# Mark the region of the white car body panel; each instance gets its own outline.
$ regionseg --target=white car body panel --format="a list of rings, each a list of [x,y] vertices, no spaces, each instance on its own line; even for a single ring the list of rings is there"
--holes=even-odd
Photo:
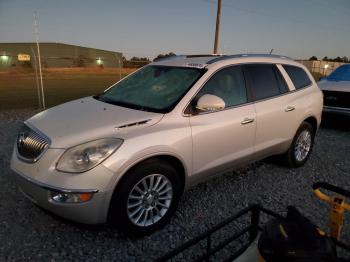
[[[87,97],[69,102],[49,109],[39,113],[26,121],[27,124],[36,128],[46,135],[52,142],[50,148],[68,148],[89,141],[106,137],[116,137],[119,130],[118,136],[122,138],[121,133],[135,129],[133,128],[126,128],[123,131],[117,127],[140,121],[149,120],[147,123],[137,127],[145,127],[153,125],[161,120],[163,114],[154,113],[131,109],[101,102],[91,97]]]
[[[239,106],[225,109],[219,112],[207,113],[189,117],[192,131],[193,155],[193,176],[200,176],[205,177],[219,173],[224,171],[233,165],[238,165],[252,158],[254,145],[255,131],[256,126],[255,121],[256,116],[253,104]],[[252,123],[244,125],[240,124],[246,119],[250,119],[254,120]],[[201,177],[196,178],[202,181]],[[226,139],[218,139],[224,137]]]
[[[40,205],[67,218],[86,223],[106,222],[110,199],[121,178],[123,178],[132,167],[146,159],[157,156],[171,156],[180,162],[184,170],[184,187],[187,188],[215,174],[273,154],[286,152],[298,128],[303,121],[310,117],[316,120],[318,128],[321,121],[322,105],[322,93],[305,67],[290,59],[274,56],[240,55],[210,63],[210,61],[218,57],[194,57],[188,58],[181,56],[151,64],[156,65],[205,68],[206,72],[201,77],[188,91],[170,112],[163,114],[131,109],[102,102],[90,97],[72,101],[39,113],[25,122],[30,127],[39,131],[50,139],[51,143],[48,149],[36,163],[25,163],[18,158],[15,145],[10,167],[23,178],[37,184],[70,190],[96,190],[96,199],[91,204],[81,205],[79,212],[70,205],[66,214],[62,207],[56,212],[57,205],[48,201],[48,192],[42,191],[38,201]],[[250,63],[263,63],[276,64],[287,84],[290,92],[264,100],[249,103],[219,111],[195,115],[188,114],[186,110],[192,100],[209,78],[219,70],[227,66],[247,64]],[[122,139],[123,143],[117,150],[100,164],[92,169],[83,173],[75,174],[59,172],[56,168],[56,164],[66,149],[90,141],[110,137]],[[290,78],[283,68],[283,64],[293,65],[305,69],[312,82],[311,86],[296,90]],[[255,120],[246,125],[240,124],[247,118]],[[287,112],[288,106],[296,109]]]

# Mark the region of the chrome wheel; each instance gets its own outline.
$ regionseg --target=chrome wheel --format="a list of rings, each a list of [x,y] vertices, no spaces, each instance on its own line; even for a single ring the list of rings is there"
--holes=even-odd
[[[132,189],[129,194],[127,202],[127,211],[128,217],[133,224],[144,227],[152,225],[159,221],[167,212],[171,204],[173,197],[173,189],[172,185],[170,181],[166,176],[159,174],[153,174],[145,177],[140,180]]]
[[[309,130],[303,130],[299,135],[299,137],[297,138],[294,151],[296,160],[300,162],[304,160],[308,155],[310,151],[312,142],[312,139],[311,134]]]

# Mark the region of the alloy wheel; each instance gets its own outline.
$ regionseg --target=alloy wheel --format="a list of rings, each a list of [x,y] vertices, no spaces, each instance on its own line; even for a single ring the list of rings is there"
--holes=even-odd
[[[308,155],[311,149],[312,139],[312,138],[311,134],[309,130],[303,130],[299,135],[296,141],[295,148],[294,152],[296,160],[300,162],[304,160]]]
[[[161,174],[151,174],[141,179],[132,189],[129,194],[127,202],[127,211],[128,217],[132,223],[136,225],[141,227],[145,227],[150,226],[158,222],[167,212],[170,207],[173,197],[173,187],[169,179],[165,176]]]

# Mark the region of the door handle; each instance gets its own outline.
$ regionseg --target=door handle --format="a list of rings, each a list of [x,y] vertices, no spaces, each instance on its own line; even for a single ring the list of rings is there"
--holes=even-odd
[[[248,124],[254,122],[254,119],[249,118],[245,118],[241,123],[243,125]]]
[[[295,107],[289,106],[285,109],[285,112],[289,112],[295,110]]]

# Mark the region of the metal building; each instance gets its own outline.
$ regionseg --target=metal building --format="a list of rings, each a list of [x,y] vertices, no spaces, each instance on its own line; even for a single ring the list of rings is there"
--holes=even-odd
[[[42,42],[40,46],[41,59],[43,67],[94,67],[98,66],[102,67],[122,67],[122,52],[117,52],[104,50],[79,46],[60,43],[46,43]],[[34,67],[37,57],[37,50],[36,43],[0,43],[0,70],[2,70],[14,67]]]

